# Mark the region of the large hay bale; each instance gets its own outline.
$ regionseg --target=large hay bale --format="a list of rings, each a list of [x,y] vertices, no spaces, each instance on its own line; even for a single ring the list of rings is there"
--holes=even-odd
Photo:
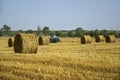
[[[106,38],[106,43],[114,43],[116,41],[116,37],[113,35],[107,35]]]
[[[13,43],[12,38],[9,38],[8,41],[8,46],[11,47],[13,46]]]
[[[50,40],[49,41],[49,36],[40,36],[38,40],[40,46],[41,45],[48,45]]]
[[[14,43],[14,49],[15,53],[37,53],[38,48],[38,44],[37,37],[35,34],[27,34],[19,33],[15,36]]]
[[[81,37],[81,44],[91,43],[91,37],[89,35],[85,35]]]
[[[98,42],[104,42],[105,41],[105,37],[103,35],[99,35],[95,37],[95,41]]]

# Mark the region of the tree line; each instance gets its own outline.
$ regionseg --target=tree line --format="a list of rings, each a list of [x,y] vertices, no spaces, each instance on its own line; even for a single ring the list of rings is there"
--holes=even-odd
[[[2,27],[1,29],[0,27],[0,36],[13,36],[17,35],[15,34],[19,32],[22,33],[35,33],[39,36],[44,35],[49,35],[50,36],[55,35],[61,37],[80,37],[84,35],[91,35],[89,36],[94,37],[98,35],[102,35],[106,36],[107,35],[112,34],[119,38],[120,38],[120,30],[107,30],[105,29],[101,30],[95,29],[97,30],[84,30],[83,28],[79,27],[74,30],[50,30],[48,26],[44,26],[42,29],[40,26],[37,26],[37,30],[31,30],[33,29],[25,30],[21,30],[13,31],[10,29],[12,28],[7,25],[5,23]]]

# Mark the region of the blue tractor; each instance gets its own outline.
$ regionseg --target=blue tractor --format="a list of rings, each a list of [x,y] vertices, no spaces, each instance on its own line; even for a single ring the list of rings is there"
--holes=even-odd
[[[50,43],[56,43],[61,41],[59,37],[55,35],[54,35],[50,37]]]

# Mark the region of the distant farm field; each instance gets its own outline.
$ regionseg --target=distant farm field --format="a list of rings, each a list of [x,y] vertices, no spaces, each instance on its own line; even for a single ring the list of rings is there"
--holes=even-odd
[[[63,42],[55,43],[50,43],[49,45],[45,45],[39,46],[39,49],[37,54],[15,54],[13,48],[14,47],[8,47],[7,40],[8,42],[8,37],[0,37],[0,80],[120,80],[120,40],[118,39],[117,38],[117,42],[113,43],[104,43],[106,42],[96,43],[93,38],[93,40],[91,44],[81,44],[80,42],[80,38],[61,38],[61,41]]]

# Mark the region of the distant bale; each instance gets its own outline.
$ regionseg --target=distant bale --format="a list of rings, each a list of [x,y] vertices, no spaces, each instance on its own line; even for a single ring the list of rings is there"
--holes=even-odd
[[[50,42],[49,37],[50,36],[40,36],[38,40],[40,46],[41,45],[49,45],[49,40]]]
[[[117,38],[113,35],[107,35],[106,38],[106,43],[115,43],[116,39]]]
[[[15,53],[37,53],[38,48],[38,44],[37,37],[35,34],[27,34],[19,33],[15,36],[14,43],[14,49]]]
[[[12,38],[9,38],[8,41],[8,46],[11,47],[13,46],[13,43]]]
[[[81,37],[81,44],[91,43],[92,38],[88,35],[85,35]]]
[[[105,37],[103,35],[99,35],[95,37],[95,41],[98,42],[104,42],[105,41]]]

